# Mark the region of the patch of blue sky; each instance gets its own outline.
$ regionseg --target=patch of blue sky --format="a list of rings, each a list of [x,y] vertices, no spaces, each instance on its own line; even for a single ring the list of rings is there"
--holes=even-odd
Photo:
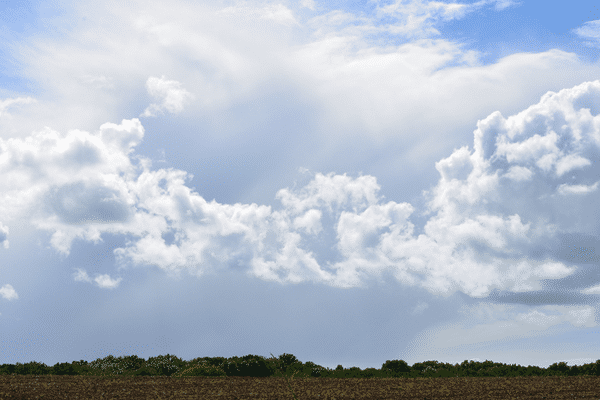
[[[591,62],[598,59],[598,47],[592,47],[593,42],[577,34],[576,30],[600,18],[600,10],[590,1],[573,2],[553,1],[544,2],[538,1],[523,1],[500,10],[491,6],[483,7],[461,19],[456,19],[443,23],[439,30],[447,40],[457,40],[482,53],[481,62],[485,65],[496,63],[500,58],[519,52],[529,52],[533,53],[547,51],[551,49],[558,49],[568,52],[574,52],[585,61]]]
[[[373,33],[364,35],[366,39],[379,46],[397,46],[414,41],[418,37],[430,39],[443,39],[464,44],[463,50],[475,50],[481,53],[479,60],[482,65],[494,64],[501,58],[515,53],[526,52],[534,53],[557,49],[569,52],[575,52],[583,61],[592,62],[597,60],[599,53],[599,41],[583,34],[598,30],[593,22],[600,19],[600,9],[591,1],[566,2],[562,1],[484,1],[455,2],[466,7],[462,15],[442,15],[442,9],[422,7],[416,18],[425,18],[425,27],[430,26],[431,30],[423,30],[419,32],[399,30],[398,34],[392,33],[396,27],[408,23],[401,10],[391,14],[382,10],[394,2],[372,1],[350,2],[334,1],[316,10],[321,14],[342,10],[355,15],[356,19],[349,19],[347,23],[339,26],[359,26],[369,19],[374,29]],[[440,68],[445,68],[460,65],[461,61],[455,59]]]
[[[0,92],[4,95],[9,93],[20,94],[35,94],[39,90],[39,86],[34,79],[28,79],[22,72],[23,66],[11,55],[15,52],[12,47],[25,38],[40,33],[46,33],[48,29],[48,20],[61,15],[62,11],[55,3],[50,4],[37,0],[8,0],[0,2]]]

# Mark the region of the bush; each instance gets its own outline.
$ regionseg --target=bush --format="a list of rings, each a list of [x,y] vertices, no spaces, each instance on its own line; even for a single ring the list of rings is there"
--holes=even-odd
[[[36,362],[32,361],[24,364],[17,362],[13,371],[15,373],[21,375],[44,375],[49,373],[50,368],[43,363]]]
[[[225,377],[226,373],[219,367],[205,363],[202,363],[193,365],[186,369],[172,376],[179,378],[184,377],[200,376],[207,377]]]
[[[558,362],[560,363],[555,363],[549,366],[547,370],[552,371],[557,375],[561,376],[566,375],[570,372],[570,369],[566,362]]]
[[[222,367],[222,366],[227,359],[223,357],[205,357],[201,358],[196,358],[190,361],[190,365],[193,364],[200,364],[205,363],[213,366]]]
[[[403,360],[387,360],[386,362],[382,364],[382,366],[381,370],[384,371],[389,371],[393,373],[394,374],[398,374],[407,373],[411,371],[411,367]]]
[[[325,375],[327,371],[327,369],[310,361],[305,363],[302,369],[303,374],[306,375],[313,377],[320,377]]]
[[[276,358],[273,356],[267,360],[270,370],[272,371],[272,375],[291,375],[295,372],[300,371],[307,371],[304,373],[308,375],[307,369],[293,354],[287,354],[285,353]]]
[[[0,374],[5,375],[9,375],[15,373],[16,373],[16,369],[15,365],[9,364],[2,364],[0,367]]]
[[[366,368],[366,369],[362,371],[362,376],[365,378],[379,377],[381,375],[380,371],[375,368]]]
[[[141,358],[136,355],[132,355],[128,356],[122,356],[117,359],[119,366],[123,367],[125,371],[130,372],[135,371],[139,369],[144,365],[146,361],[142,358]]]
[[[600,376],[600,359],[597,359],[595,363],[591,364],[587,364],[589,365],[588,371],[589,375],[591,375]]]
[[[285,353],[281,355],[280,355],[278,359],[278,363],[280,368],[287,372],[290,371],[299,369],[302,365],[302,364],[293,354],[289,354]]]
[[[165,356],[160,355],[156,357],[150,357],[145,365],[156,370],[160,376],[170,376],[179,371],[185,364],[182,360],[177,357],[173,355],[168,354]]]
[[[440,369],[442,370],[438,370],[435,376],[438,377],[455,377],[456,375],[455,373],[449,370],[445,369]]]
[[[358,367],[352,367],[347,370],[344,371],[344,376],[349,378],[351,377],[358,378],[362,377],[362,372],[360,368]]]
[[[227,376],[237,376],[260,377],[265,377],[273,375],[274,370],[273,366],[269,365],[263,357],[256,355],[248,355],[241,358],[237,357],[233,357],[224,363],[223,368]]]
[[[148,366],[144,366],[132,373],[132,376],[159,376],[159,375],[158,371],[154,368]]]
[[[51,368],[51,374],[56,375],[78,375],[78,370],[73,364],[66,362],[62,363],[57,363],[52,367]]]
[[[95,374],[99,373],[101,374],[112,373],[117,367],[118,359],[111,355],[110,355],[102,359],[97,359],[89,363],[88,366],[91,370],[93,370]]]

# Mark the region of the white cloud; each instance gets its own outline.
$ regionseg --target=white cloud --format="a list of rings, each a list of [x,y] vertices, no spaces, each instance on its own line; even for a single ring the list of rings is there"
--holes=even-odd
[[[294,219],[294,226],[296,229],[303,228],[309,233],[315,234],[322,231],[321,220],[322,213],[320,210],[312,209],[306,212],[303,216],[299,216]]]
[[[180,83],[174,80],[167,80],[163,75],[161,78],[151,77],[147,79],[146,86],[149,94],[155,98],[161,100],[161,104],[151,104],[140,116],[146,117],[155,116],[164,110],[166,110],[171,113],[178,113],[182,111],[185,103],[193,98],[192,94],[182,88]]]
[[[329,211],[333,210],[332,206],[339,207],[350,207],[354,210],[369,205],[377,203],[378,199],[377,193],[380,188],[376,181],[376,178],[371,176],[362,176],[356,179],[343,175],[335,175],[332,173],[325,175],[317,173],[312,181],[301,190],[296,193],[292,193],[289,189],[282,189],[278,191],[276,196],[286,208],[295,214],[301,213],[305,210],[313,207],[326,205]]]
[[[285,24],[299,24],[294,17],[293,12],[282,4],[277,4],[275,5],[270,5],[264,8],[263,14],[263,18],[271,19],[280,23]]]
[[[344,287],[361,285],[361,276],[391,270],[400,281],[446,295],[460,289],[471,296],[485,296],[493,287],[522,291],[538,287],[538,280],[566,277],[573,269],[553,260],[527,260],[526,249],[555,237],[557,231],[593,231],[597,221],[582,215],[575,219],[565,210],[590,201],[597,184],[590,173],[600,134],[594,105],[599,83],[593,82],[542,97],[541,102],[506,120],[499,111],[476,123],[473,154],[465,145],[434,165],[442,177],[431,193],[430,218],[423,234],[415,237],[409,218],[414,211],[413,205],[383,200],[376,177],[316,173],[312,181],[298,190],[282,189],[275,194],[282,207],[276,211],[265,205],[209,202],[184,185],[190,175],[178,170],[151,171],[149,162],[141,157],[137,169],[132,163],[134,149],[144,137],[144,129],[138,119],[102,124],[96,133],[70,129],[65,135],[48,127],[24,138],[0,141],[0,220],[27,216],[36,227],[52,232],[51,244],[57,251],[68,255],[73,239],[100,241],[103,233],[129,234],[134,238],[115,253],[122,263],[155,265],[174,275],[185,269],[197,275],[231,264],[245,265],[254,276],[296,282],[309,279]],[[508,57],[493,66],[481,67],[474,52],[463,51],[461,46],[446,40],[424,39],[383,50],[368,46],[365,36],[380,29],[411,35],[435,35],[434,22],[444,19],[457,19],[488,2],[469,5],[414,1],[393,3],[380,8],[379,12],[403,22],[377,27],[373,19],[335,10],[306,22],[316,30],[316,40],[289,48],[274,40],[262,46],[261,35],[250,29],[260,17],[291,24],[294,13],[282,5],[256,6],[256,15],[240,17],[243,6],[203,13],[202,7],[182,16],[180,4],[136,6],[136,12],[109,11],[95,4],[119,29],[105,33],[102,40],[117,47],[106,49],[96,36],[73,30],[78,45],[55,47],[52,41],[39,40],[24,47],[35,76],[56,76],[57,92],[69,98],[84,98],[91,86],[126,88],[145,78],[148,92],[159,100],[141,114],[148,117],[163,111],[180,112],[191,96],[178,81],[151,76],[150,70],[165,70],[183,80],[203,96],[201,104],[227,107],[244,97],[275,70],[308,86],[325,110],[321,126],[337,126],[328,145],[336,149],[361,130],[370,143],[389,135],[398,136],[398,125],[408,132],[437,131],[427,124],[452,125],[463,109],[475,109],[454,99],[481,103],[471,88],[483,86],[477,93],[506,84],[500,80],[508,74],[526,80],[553,65],[574,66],[575,56],[558,51]],[[230,32],[217,36],[221,21],[240,25],[256,39],[252,47]],[[336,243],[338,254],[319,255],[310,242],[326,236]],[[165,60],[172,53],[184,58],[193,68],[171,68]],[[451,104],[442,112],[412,112],[433,108],[436,101]],[[466,63],[466,67],[444,71],[443,67],[454,60]],[[77,88],[69,76],[84,76],[85,89]],[[99,52],[89,54],[76,46],[100,46]],[[176,241],[168,246],[161,236],[173,232]],[[77,74],[65,60],[79,59]],[[288,270],[288,277],[278,277],[277,270]],[[519,88],[521,80],[510,83]]]
[[[364,277],[388,270],[402,283],[421,286],[433,293],[446,296],[458,290],[475,297],[487,296],[494,287],[519,292],[539,289],[539,280],[566,278],[575,269],[553,259],[527,259],[527,248],[552,241],[557,232],[577,231],[592,234],[598,222],[581,214],[577,222],[569,211],[579,202],[594,203],[590,194],[595,187],[593,159],[599,154],[600,119],[590,100],[600,95],[600,82],[596,81],[542,96],[539,103],[505,120],[497,111],[476,124],[473,154],[464,146],[434,165],[441,175],[438,184],[427,194],[430,218],[423,234],[416,237],[409,216],[416,210],[409,203],[383,202],[375,176],[317,175],[307,185],[297,189],[280,189],[276,195],[283,208],[276,210],[255,204],[223,204],[207,201],[184,184],[189,175],[176,169],[150,171],[147,159],[134,168],[129,157],[145,132],[138,119],[103,124],[96,134],[73,130],[66,135],[47,129],[24,139],[12,139],[0,142],[3,150],[0,160],[4,191],[2,218],[14,218],[19,207],[29,210],[33,224],[52,233],[51,244],[55,249],[67,255],[74,238],[98,242],[104,232],[134,235],[132,240],[114,253],[123,267],[128,264],[155,265],[177,278],[184,269],[197,276],[235,265],[247,268],[247,273],[265,279],[294,283],[309,279],[340,287],[362,286]],[[310,244],[325,238],[336,241],[337,254],[319,254]],[[102,288],[117,285],[107,277],[95,278]],[[175,242],[167,244],[162,235],[172,232]],[[584,172],[576,183],[567,173]]]
[[[136,173],[129,157],[132,148],[140,142],[143,136],[143,129],[138,119],[123,121],[120,125],[109,123],[103,124],[95,134],[76,130],[61,134],[48,128],[34,133],[28,138],[12,138],[5,141],[0,138],[0,183],[3,189],[0,193],[0,217],[3,221],[16,220],[28,220],[40,229],[53,229],[52,244],[66,255],[74,237],[84,237],[90,240],[100,240],[100,232],[96,226],[125,221],[130,217],[130,207],[136,202],[127,192],[127,181]]]
[[[408,2],[399,0],[381,7],[378,7],[378,11],[382,14],[403,17],[407,17],[415,23],[422,24],[426,19],[433,18],[436,14],[445,19],[461,18],[471,9],[479,8],[480,4],[470,5],[455,3],[446,3],[434,1],[413,0]]]
[[[589,288],[581,290],[580,293],[585,294],[600,294],[600,283],[599,285],[595,285]]]
[[[486,2],[489,3],[495,3],[495,9],[499,11],[501,11],[509,7],[513,6],[517,6],[522,4],[522,2],[510,0],[490,0]],[[486,1],[481,1],[478,3],[483,3]]]
[[[315,10],[316,4],[314,0],[301,0],[300,4],[301,4],[302,7],[308,8],[311,10]]]
[[[123,278],[113,279],[107,274],[99,275],[101,274],[96,274],[96,276],[93,280],[99,288],[106,289],[116,289],[119,285]],[[86,271],[79,268],[77,268],[77,272],[73,274],[73,279],[76,281],[92,282],[92,279],[88,275]]]
[[[409,38],[430,36],[441,34],[438,30],[433,27],[437,22],[463,18],[469,13],[476,11],[486,5],[494,2],[496,11],[501,11],[510,6],[518,3],[510,0],[484,0],[469,4],[457,3],[448,3],[437,1],[412,0],[408,1],[396,0],[392,3],[377,7],[377,13],[379,18],[384,17],[392,17],[398,20],[391,24],[384,24],[376,28],[371,25],[370,30],[378,29],[382,29],[392,34],[399,34]]]
[[[600,47],[600,20],[596,20],[592,21],[589,21],[585,23],[580,27],[573,30],[573,32],[584,39],[588,39],[592,40],[584,43],[592,47]]]
[[[294,16],[294,12],[282,4],[271,4],[260,6],[253,5],[248,2],[239,2],[236,6],[227,7],[219,12],[223,14],[234,14],[250,16],[257,18],[271,20],[283,25],[300,25]],[[310,0],[303,0],[301,6],[314,9],[314,1]]]
[[[1,295],[4,299],[11,300],[18,299],[18,294],[10,284],[6,284],[0,288],[0,297]]]
[[[17,98],[13,98],[2,100],[0,102],[0,117],[6,117],[11,115],[6,111],[11,107],[15,105],[22,104],[28,104],[35,103],[36,99],[29,97],[19,97]]]

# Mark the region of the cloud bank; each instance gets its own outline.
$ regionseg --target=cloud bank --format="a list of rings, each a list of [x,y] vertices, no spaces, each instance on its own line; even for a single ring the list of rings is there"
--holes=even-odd
[[[598,161],[600,137],[600,80],[555,92],[547,92],[538,103],[506,119],[498,111],[477,122],[472,151],[466,145],[434,164],[441,177],[436,186],[423,193],[428,202],[421,214],[430,216],[423,233],[416,237],[410,217],[417,210],[410,204],[384,200],[375,177],[316,173],[308,184],[298,189],[284,188],[275,193],[281,208],[254,204],[223,204],[208,201],[184,184],[192,175],[177,169],[151,170],[151,161],[134,154],[135,147],[144,139],[144,128],[138,119],[123,120],[120,124],[105,123],[94,133],[72,129],[65,134],[46,128],[26,138],[0,139],[0,238],[7,248],[8,227],[18,218],[24,218],[37,228],[51,233],[51,247],[67,256],[74,239],[99,242],[105,233],[128,235],[127,246],[115,250],[120,270],[132,265],[159,267],[176,279],[185,271],[197,277],[229,268],[239,270],[253,277],[288,284],[310,281],[338,287],[362,287],[367,279],[389,272],[402,284],[419,286],[436,295],[448,296],[458,290],[472,297],[485,297],[494,289],[522,292],[540,289],[540,280],[565,278],[576,270],[574,264],[555,259],[548,250],[532,257],[530,249],[557,245],[561,233],[593,234],[598,228],[598,215],[580,213],[583,203],[588,210],[598,210]],[[179,111],[185,94],[175,82],[150,77],[148,87],[163,96],[162,108]],[[99,287],[116,288],[122,279],[103,275],[94,280]],[[79,268],[74,280],[92,282],[85,271]],[[3,297],[12,297],[12,287],[4,286]]]

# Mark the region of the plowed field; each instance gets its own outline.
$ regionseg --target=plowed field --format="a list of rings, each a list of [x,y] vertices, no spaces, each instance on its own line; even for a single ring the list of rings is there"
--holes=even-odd
[[[489,377],[481,378],[470,377],[466,378],[401,378],[379,379],[346,379],[324,378],[292,379],[288,381],[298,400],[387,399],[456,399],[467,400],[496,399],[500,400],[517,399],[600,399],[600,377],[528,377],[506,378]],[[294,399],[284,378],[262,378],[240,377],[214,378],[192,377],[180,379],[165,377],[108,378],[75,376],[42,376],[0,375],[0,399],[7,399],[215,399]]]

